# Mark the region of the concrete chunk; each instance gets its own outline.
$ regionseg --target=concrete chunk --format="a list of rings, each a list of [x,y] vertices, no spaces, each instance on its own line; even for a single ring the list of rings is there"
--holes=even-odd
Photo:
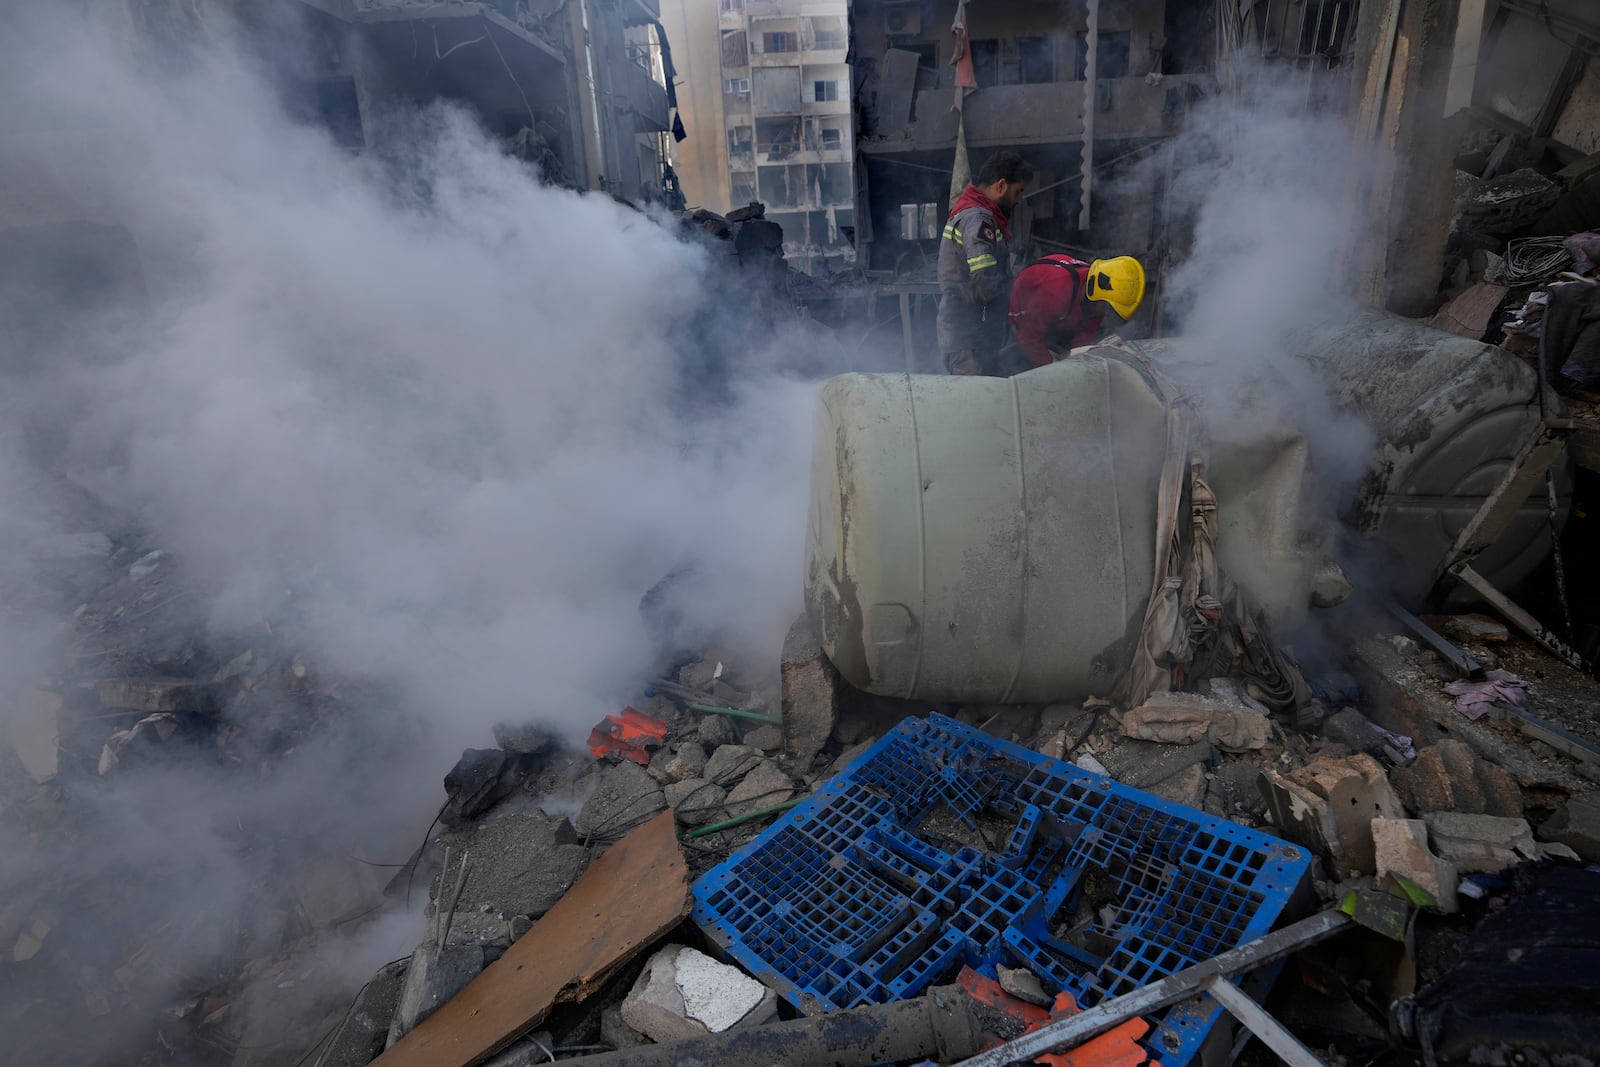
[[[1586,862],[1600,862],[1600,792],[1592,792],[1572,797],[1555,812],[1539,829],[1539,835],[1542,839],[1566,845]]]
[[[1229,751],[1237,752],[1263,748],[1270,738],[1270,719],[1254,711],[1197,694],[1183,693],[1155,693],[1141,706],[1124,713],[1122,725],[1124,734],[1130,738],[1174,744],[1188,744],[1207,741]]]
[[[776,994],[736,968],[721,963],[691,948],[671,944],[653,955],[620,1008],[621,1020],[630,1028],[660,1042],[724,1032],[737,1026],[759,1025],[777,1016]]]
[[[628,761],[622,761],[605,771],[595,792],[584,805],[574,823],[575,828],[580,837],[601,836],[620,836],[666,807],[666,800],[661,788],[643,767]]]
[[[327,1049],[317,1061],[319,1067],[366,1067],[384,1048],[387,1034],[396,1012],[409,960],[398,960],[381,968],[361,991],[332,1038]]]
[[[1342,878],[1347,872],[1371,873],[1375,862],[1370,824],[1375,818],[1404,819],[1405,811],[1379,764],[1364,753],[1336,759],[1320,758],[1283,776],[1269,769],[1262,772],[1262,791],[1272,822],[1292,838],[1327,855]]]
[[[781,686],[782,752],[802,774],[829,739],[837,722],[843,683],[837,671],[825,655],[808,616],[802,615],[793,625],[785,641],[781,663]]]
[[[763,761],[762,752],[752,746],[738,745],[722,745],[714,751],[707,762],[701,777],[719,784],[730,789]]]
[[[788,801],[794,794],[794,784],[785,772],[773,761],[765,760],[744,778],[742,782],[728,793],[725,806],[729,819]]]
[[[678,822],[686,826],[699,826],[713,821],[719,816],[728,795],[723,787],[703,779],[691,779],[665,787],[665,795],[669,806],[673,809]]]
[[[1463,872],[1497,873],[1520,862],[1539,858],[1540,854],[1529,825],[1525,820],[1452,812],[1437,812],[1425,815],[1424,820],[1436,852]]]
[[[1370,831],[1374,847],[1376,876],[1379,882],[1392,873],[1414,882],[1433,896],[1440,910],[1451,913],[1457,910],[1458,873],[1453,863],[1429,851],[1427,828],[1422,821],[1396,818],[1376,818],[1371,820]]]

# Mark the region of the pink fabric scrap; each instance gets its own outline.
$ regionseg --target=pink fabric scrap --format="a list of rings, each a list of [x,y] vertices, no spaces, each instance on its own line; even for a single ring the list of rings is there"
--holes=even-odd
[[[1444,685],[1445,692],[1455,697],[1454,707],[1468,718],[1475,721],[1482,718],[1493,704],[1503,703],[1518,707],[1523,706],[1528,683],[1506,671],[1495,669],[1486,672],[1485,680],[1477,682],[1457,681]]]

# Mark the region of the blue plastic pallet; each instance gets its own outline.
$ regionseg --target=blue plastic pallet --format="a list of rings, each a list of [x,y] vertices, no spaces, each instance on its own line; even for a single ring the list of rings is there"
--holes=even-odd
[[[695,883],[693,920],[711,941],[807,1015],[912,997],[969,965],[993,977],[997,964],[1026,966],[1057,991],[1069,991],[1084,1008],[1135,989],[1268,932],[1307,872],[1311,857],[1291,844],[1083,771],[942,716],[906,719],[808,799]],[[1180,1067],[1192,1058],[1222,1010],[1207,997],[1167,1010],[1145,1042],[1167,1067]]]

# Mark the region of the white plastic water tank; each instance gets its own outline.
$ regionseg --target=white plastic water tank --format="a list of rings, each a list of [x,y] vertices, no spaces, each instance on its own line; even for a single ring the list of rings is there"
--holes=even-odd
[[[876,693],[909,698],[1002,702],[1048,701],[1083,695],[1111,681],[1096,671],[1096,661],[1123,637],[1148,596],[1155,557],[1156,494],[1166,439],[1166,410],[1137,371],[1119,361],[1087,354],[1009,379],[911,375],[844,374],[822,387],[815,444],[806,579],[808,607],[828,656],[853,685]],[[1248,554],[1258,575],[1274,575],[1267,598],[1279,618],[1303,612],[1315,550],[1298,523],[1306,476],[1305,444],[1292,429],[1264,425],[1246,450],[1213,456],[1210,481],[1222,501],[1219,548]]]

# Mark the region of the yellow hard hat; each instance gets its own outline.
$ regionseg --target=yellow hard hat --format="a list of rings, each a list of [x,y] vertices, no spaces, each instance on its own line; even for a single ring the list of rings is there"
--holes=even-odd
[[[1145,273],[1141,264],[1134,257],[1122,256],[1116,258],[1095,260],[1090,267],[1087,295],[1089,299],[1105,301],[1112,307],[1122,319],[1127,320],[1134,314],[1141,302],[1145,291]]]

